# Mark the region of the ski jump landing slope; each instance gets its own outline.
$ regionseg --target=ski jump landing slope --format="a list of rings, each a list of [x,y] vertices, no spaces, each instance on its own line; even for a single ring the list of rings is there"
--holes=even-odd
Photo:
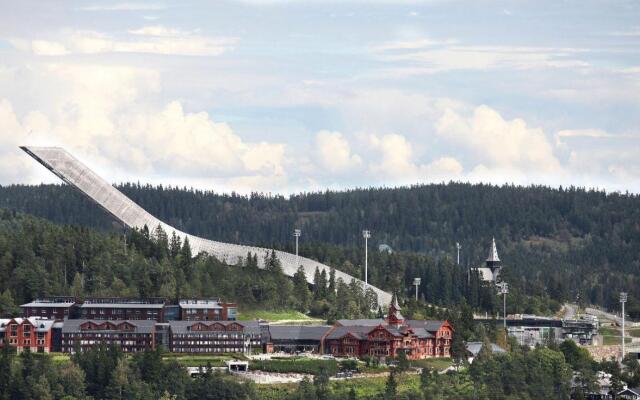
[[[65,150],[58,147],[39,147],[21,146],[23,150],[68,184],[74,187],[87,196],[128,227],[140,229],[146,225],[151,231],[160,225],[169,236],[174,232],[183,240],[188,237],[193,254],[205,252],[230,265],[234,265],[246,257],[248,253],[257,254],[260,268],[264,268],[264,256],[272,250],[264,248],[219,242],[198,237],[181,231],[161,221],[149,213],[91,170]],[[308,281],[313,284],[314,269],[325,270],[328,276],[331,267],[305,257],[299,257],[299,263],[304,269]],[[286,275],[292,276],[297,272],[296,258],[294,254],[276,250],[276,254]],[[378,297],[378,304],[382,305],[391,303],[391,294],[370,285]],[[364,282],[336,269],[336,279],[341,278],[346,282],[350,282],[353,278],[364,286]]]

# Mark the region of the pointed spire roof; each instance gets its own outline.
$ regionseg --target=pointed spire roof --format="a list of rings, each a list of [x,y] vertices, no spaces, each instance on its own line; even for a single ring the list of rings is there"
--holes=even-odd
[[[496,246],[495,238],[492,238],[492,244],[489,255],[486,261],[489,262],[500,262]]]
[[[401,325],[405,319],[400,312],[401,306],[400,308],[399,304],[396,292],[395,294],[394,292],[391,303],[389,307],[389,311],[387,319],[387,323],[391,325]]]
[[[392,299],[391,307],[392,307],[397,311],[401,310],[401,308],[399,305],[396,293],[394,293]]]

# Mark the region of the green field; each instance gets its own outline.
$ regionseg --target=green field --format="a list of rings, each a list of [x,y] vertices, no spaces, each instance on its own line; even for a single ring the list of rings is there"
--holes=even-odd
[[[324,367],[331,376],[335,375],[339,369],[337,360],[325,360],[301,358],[291,358],[289,359],[258,360],[250,362],[250,368],[254,370],[259,370],[282,373],[292,373],[317,374],[319,373],[321,368]]]
[[[603,336],[603,345],[617,345],[621,343],[621,331],[615,328],[608,327],[604,327],[599,329],[599,334]],[[636,337],[640,337],[640,329],[635,331],[629,332],[632,336]],[[632,339],[629,337],[625,337],[625,343],[631,343]]]
[[[359,398],[364,398],[373,397],[383,392],[388,378],[386,377],[373,377],[369,378],[355,378],[331,382],[332,390],[336,398],[346,398],[352,386]],[[287,394],[291,393],[297,388],[297,384],[281,384],[277,385],[256,385],[257,399],[262,400],[279,400],[285,398]],[[401,393],[411,390],[418,390],[420,382],[418,375],[404,374],[398,377],[398,392]]]
[[[225,361],[232,360],[246,360],[245,356],[241,354],[230,354],[208,355],[187,355],[172,353],[167,353],[163,355],[163,359],[168,360],[175,360],[182,365],[186,367],[195,367],[206,366],[210,363],[212,367],[221,367],[225,366]]]
[[[300,312],[291,310],[287,311],[276,311],[254,310],[241,310],[238,314],[238,320],[250,320],[263,319],[271,322],[273,321],[296,320],[312,322],[314,321],[325,322],[322,320],[312,318]]]
[[[70,361],[70,355],[62,353],[49,353],[50,356],[53,362],[57,364],[62,364],[66,363]]]
[[[412,367],[425,368],[435,369],[440,371],[445,369],[451,366],[452,362],[451,358],[431,358],[427,359],[411,361],[410,364]]]

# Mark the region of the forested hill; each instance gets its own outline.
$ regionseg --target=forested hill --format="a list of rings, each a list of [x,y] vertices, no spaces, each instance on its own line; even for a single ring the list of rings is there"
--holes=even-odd
[[[640,274],[640,197],[636,195],[541,187],[495,186],[452,183],[398,188],[383,188],[298,194],[289,198],[256,194],[250,196],[226,195],[203,191],[124,184],[118,188],[147,210],[164,221],[190,233],[218,240],[291,249],[293,244],[291,232],[295,226],[303,229],[301,253],[326,261],[359,263],[362,258],[362,228],[372,231],[371,249],[384,242],[397,251],[426,253],[437,258],[455,257],[455,241],[462,244],[461,263],[466,266],[479,264],[486,257],[491,237],[495,236],[500,254],[511,280],[530,293],[547,293],[559,300],[581,298],[598,304],[613,305],[616,288],[630,290]],[[104,229],[117,228],[109,216],[70,187],[54,185],[0,187],[0,206],[25,212],[58,222],[87,225]]]

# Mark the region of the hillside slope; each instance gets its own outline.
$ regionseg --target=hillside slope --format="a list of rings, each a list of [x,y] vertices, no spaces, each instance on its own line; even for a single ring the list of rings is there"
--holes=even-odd
[[[559,301],[576,298],[611,307],[616,306],[616,291],[623,289],[630,291],[633,298],[640,298],[640,288],[636,294],[632,288],[640,273],[640,196],[575,189],[554,189],[543,187],[492,186],[453,183],[402,188],[361,189],[339,192],[306,193],[288,198],[255,194],[251,196],[223,195],[202,191],[124,184],[118,188],[157,217],[185,231],[218,240],[269,246],[291,250],[293,245],[291,234],[293,227],[301,227],[303,231],[301,253],[338,266],[348,262],[357,273],[363,258],[361,229],[372,230],[371,249],[384,242],[397,251],[426,254],[438,259],[455,256],[455,241],[462,243],[461,262],[464,266],[480,264],[485,257],[491,237],[495,235],[508,277],[513,285],[532,295],[548,295]],[[79,224],[110,231],[116,227],[111,218],[69,187],[53,185],[0,187],[0,206],[40,216],[56,222]],[[372,281],[383,275],[379,270],[392,268],[388,260],[372,255]],[[397,283],[407,288],[413,275],[421,273],[419,268],[393,272],[407,281]]]

